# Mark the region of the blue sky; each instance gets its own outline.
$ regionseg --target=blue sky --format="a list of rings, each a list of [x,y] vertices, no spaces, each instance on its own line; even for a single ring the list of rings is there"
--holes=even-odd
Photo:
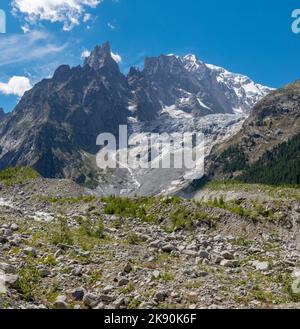
[[[0,106],[7,111],[12,110],[20,97],[22,91],[45,77],[51,76],[56,67],[62,64],[78,65],[82,63],[81,55],[84,50],[90,50],[97,44],[110,41],[114,53],[122,57],[121,68],[125,73],[131,65],[142,65],[144,57],[170,53],[181,54],[194,53],[203,61],[225,67],[231,71],[248,75],[257,82],[273,87],[278,87],[300,78],[300,34],[294,34],[291,29],[293,9],[300,8],[300,0],[254,0],[250,1],[230,0],[88,0],[56,0],[64,4],[65,11],[58,5],[49,12],[52,0],[1,0],[0,7],[7,13],[7,34],[0,34]],[[72,7],[75,2],[79,7]],[[11,81],[14,76],[20,77]],[[80,6],[84,2],[88,5]]]

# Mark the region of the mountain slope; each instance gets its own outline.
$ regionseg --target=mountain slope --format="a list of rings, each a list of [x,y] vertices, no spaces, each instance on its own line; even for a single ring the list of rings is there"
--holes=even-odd
[[[0,128],[0,136],[2,151],[0,162],[0,168],[22,164],[32,166],[44,176],[49,177],[69,177],[78,178],[83,170],[86,155],[97,153],[96,138],[101,131],[117,133],[119,125],[126,123],[128,114],[126,110],[128,94],[126,79],[120,72],[116,63],[111,59],[109,45],[105,44],[102,48],[96,47],[90,58],[83,67],[70,68],[66,65],[60,66],[56,71],[52,79],[43,80],[26,93],[10,116],[4,121]],[[100,58],[109,58],[101,63],[94,62],[93,57]]]
[[[300,133],[287,142],[281,144],[271,151],[267,151],[259,161],[245,169],[239,180],[249,183],[257,182],[265,184],[300,184]]]
[[[299,142],[300,122],[300,80],[279,90],[273,92],[260,101],[255,107],[249,118],[245,122],[241,130],[234,136],[224,143],[216,146],[213,150],[207,162],[207,177],[216,179],[237,177],[248,182],[275,183],[284,183],[295,184],[299,183],[300,168],[299,165],[299,152],[300,146]]]

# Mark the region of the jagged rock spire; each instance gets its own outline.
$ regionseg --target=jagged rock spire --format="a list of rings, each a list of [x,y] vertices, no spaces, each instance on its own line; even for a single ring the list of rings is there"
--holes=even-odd
[[[112,57],[111,52],[111,50],[109,42],[105,42],[102,46],[97,45],[91,53],[89,57],[85,60],[85,65],[87,65],[97,71],[107,67],[114,71],[116,70],[120,71],[118,65]]]

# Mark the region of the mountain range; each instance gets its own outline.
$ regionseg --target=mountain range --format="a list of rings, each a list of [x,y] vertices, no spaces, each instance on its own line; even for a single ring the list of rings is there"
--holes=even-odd
[[[148,183],[139,181],[141,177],[133,177],[133,172],[106,174],[100,173],[96,165],[95,156],[97,152],[96,139],[101,132],[108,132],[117,135],[119,124],[129,124],[131,131],[146,131],[167,132],[189,130],[192,126],[204,132],[209,141],[208,154],[212,146],[225,140],[236,132],[257,102],[270,93],[272,89],[256,83],[246,76],[231,73],[222,68],[204,63],[194,55],[178,56],[170,54],[157,57],[146,58],[143,70],[132,67],[127,76],[122,73],[112,55],[109,42],[100,46],[96,46],[82,66],[71,68],[67,65],[60,66],[55,72],[52,78],[42,80],[24,94],[14,110],[7,115],[0,111],[0,169],[12,166],[30,166],[37,170],[42,176],[50,178],[70,178],[79,183],[95,187],[101,183],[103,178],[111,185],[117,184],[119,191],[125,183],[132,184],[131,179],[138,182],[133,190]],[[164,183],[155,190],[147,189],[143,193],[159,193],[177,179],[186,173],[182,172],[166,178]],[[154,176],[148,172],[148,180]],[[249,120],[253,120],[254,111]]]

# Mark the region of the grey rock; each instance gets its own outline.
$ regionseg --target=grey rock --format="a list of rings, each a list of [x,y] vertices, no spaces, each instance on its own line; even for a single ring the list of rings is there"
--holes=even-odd
[[[41,276],[41,277],[45,278],[51,276],[51,271],[49,269],[42,267],[43,268],[39,268],[39,272]]]
[[[127,263],[126,266],[125,266],[123,271],[128,274],[133,270],[132,265],[129,263]]]
[[[121,286],[119,287],[127,285],[129,282],[129,280],[128,279],[123,277],[123,278],[120,279],[118,283],[118,286]]]
[[[104,294],[100,294],[99,299],[99,301],[101,301],[105,303],[109,303],[113,302],[116,298],[115,296],[111,295]]]
[[[79,288],[75,288],[72,292],[72,298],[76,301],[82,301],[86,293],[86,290],[84,288],[80,287]]]
[[[110,285],[109,285],[105,287],[104,287],[102,291],[104,294],[107,294],[111,292],[115,289],[114,286]]]
[[[226,267],[233,268],[238,266],[239,264],[240,263],[236,260],[229,260],[223,259],[220,264],[221,266]]]
[[[300,268],[296,268],[293,270],[292,277],[294,278],[296,278],[294,279],[300,278]]]
[[[167,245],[162,246],[162,251],[167,253],[171,253],[172,251],[176,250],[176,247],[175,246],[170,244],[165,244]]]
[[[18,231],[19,230],[19,226],[15,223],[13,223],[13,225],[12,223],[10,227],[12,231]]]
[[[54,307],[57,309],[69,309],[69,304],[67,302],[67,297],[64,295],[62,295],[57,297],[54,303]]]
[[[83,300],[84,305],[90,308],[93,308],[97,306],[99,302],[99,296],[95,295],[97,294],[88,293],[84,295]]]
[[[150,243],[149,244],[149,248],[161,248],[162,244],[163,245],[162,241],[158,240],[156,240]]]
[[[200,250],[198,254],[199,256],[199,257],[207,259],[209,258],[209,253],[207,251],[201,250],[201,252]]]
[[[222,257],[227,260],[233,260],[234,258],[234,256],[231,252],[227,251],[223,251],[221,254]]]
[[[112,303],[112,307],[115,309],[119,309],[120,307],[124,305],[125,301],[125,298],[122,296],[121,296]]]
[[[160,276],[160,271],[156,270],[152,272],[152,276],[154,279],[158,279]]]
[[[74,268],[71,272],[72,275],[75,276],[81,276],[83,272],[83,268],[82,266],[78,266]]]
[[[182,252],[184,253],[182,254],[184,254],[190,257],[197,257],[198,256],[198,252],[193,250],[186,250]]]
[[[102,302],[101,302],[93,309],[105,309],[105,304]]]
[[[0,271],[1,269],[4,273],[8,273],[12,274],[16,273],[16,268],[13,266],[9,264],[2,262],[0,262]]]
[[[268,271],[270,268],[270,264],[267,262],[254,261],[252,264],[253,264],[253,266],[257,269],[255,270],[262,271]]]
[[[7,288],[5,284],[4,278],[1,274],[1,271],[0,273],[0,296],[3,295],[5,295],[7,292]],[[1,301],[1,297],[0,299]]]
[[[158,291],[155,295],[156,300],[159,302],[164,302],[169,295],[169,293],[165,291]]]
[[[18,281],[19,280],[19,276],[16,274],[6,274],[5,276],[5,280],[4,280],[6,285],[12,287],[14,287]]]
[[[37,257],[37,250],[35,248],[31,247],[26,247],[24,250],[24,252],[25,254],[33,257]]]

